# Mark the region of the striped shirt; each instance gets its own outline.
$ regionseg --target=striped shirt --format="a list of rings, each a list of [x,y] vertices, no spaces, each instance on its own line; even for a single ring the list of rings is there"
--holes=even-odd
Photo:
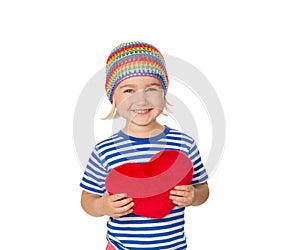
[[[202,183],[206,181],[208,177],[201,160],[200,153],[194,140],[189,136],[183,133],[165,126],[165,130],[159,135],[149,138],[137,138],[126,135],[121,131],[96,145],[90,157],[80,185],[86,191],[101,196],[106,192],[105,181],[107,174],[114,168],[124,163],[131,162],[146,162],[150,160],[152,156],[162,150],[177,150],[186,154],[194,164],[194,170],[192,184]],[[125,250],[144,249],[173,249],[186,249],[187,245],[184,230],[184,207],[175,206],[173,210],[168,215],[163,218],[159,219],[148,218],[132,214],[127,215],[119,218],[109,218],[107,225],[107,239],[112,242],[117,249]]]

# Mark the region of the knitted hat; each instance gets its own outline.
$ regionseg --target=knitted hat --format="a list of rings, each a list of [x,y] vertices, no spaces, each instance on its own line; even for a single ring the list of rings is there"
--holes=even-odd
[[[157,78],[161,83],[166,93],[168,86],[169,82],[164,59],[161,53],[153,45],[146,43],[138,41],[131,42],[123,43],[114,48],[110,54],[107,60],[106,65],[106,80],[105,89],[110,102],[112,102],[113,93],[120,82],[128,78],[135,76],[149,76]]]
[[[119,166],[110,171],[106,178],[106,188],[109,194],[127,193],[128,197],[133,198],[134,205],[133,209],[133,213],[137,215],[153,218],[161,218],[169,214],[175,205],[169,198],[171,190],[178,185],[189,185],[191,182],[193,174],[193,164],[186,154],[176,150],[163,150],[153,156],[149,162],[143,163],[126,163]]]

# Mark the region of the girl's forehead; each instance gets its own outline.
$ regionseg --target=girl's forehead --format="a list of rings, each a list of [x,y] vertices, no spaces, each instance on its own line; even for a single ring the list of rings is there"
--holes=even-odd
[[[122,81],[119,85],[119,88],[123,88],[121,87],[132,85],[130,86],[142,87],[152,85],[157,85],[161,86],[161,84],[159,80],[154,77],[148,76],[134,76],[136,77],[131,77]]]

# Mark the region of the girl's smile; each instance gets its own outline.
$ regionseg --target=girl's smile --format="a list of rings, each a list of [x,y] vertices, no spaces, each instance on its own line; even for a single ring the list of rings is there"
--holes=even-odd
[[[137,114],[141,115],[146,114],[147,114],[153,109],[138,109],[134,110],[131,110]]]

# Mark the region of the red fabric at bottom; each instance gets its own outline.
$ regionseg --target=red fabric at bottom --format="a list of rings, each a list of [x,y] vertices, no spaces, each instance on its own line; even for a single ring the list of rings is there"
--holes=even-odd
[[[108,243],[106,247],[106,250],[115,250],[114,246],[109,242]]]

